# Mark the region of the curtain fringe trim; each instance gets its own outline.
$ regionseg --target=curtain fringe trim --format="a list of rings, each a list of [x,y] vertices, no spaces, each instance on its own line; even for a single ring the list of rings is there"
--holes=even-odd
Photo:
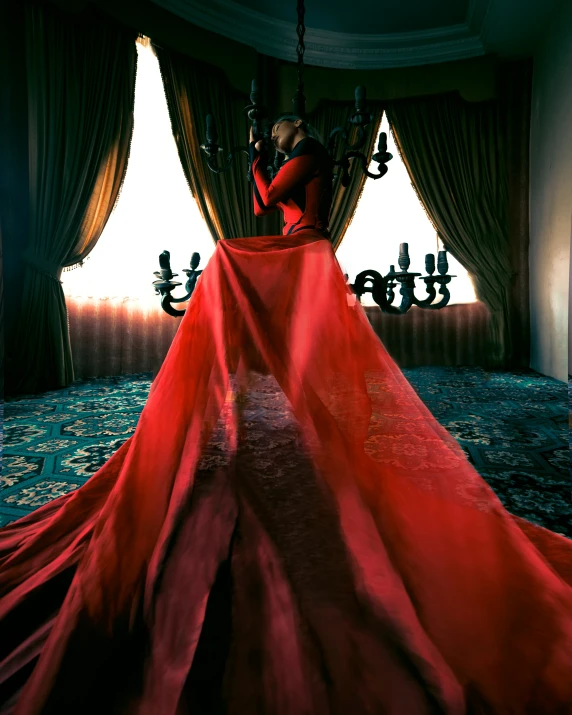
[[[152,50],[157,58],[159,66],[165,100],[167,106],[173,135],[177,148],[177,153],[179,153],[179,142],[174,130],[175,123],[174,121],[172,108],[169,101],[165,87],[166,85],[163,67],[159,56],[162,48],[155,44],[151,38],[150,40],[150,46]],[[188,188],[190,193],[198,207],[201,217],[203,213],[199,202],[193,190],[186,171],[183,171]],[[211,237],[216,247],[218,239],[211,234]]]
[[[349,228],[350,227],[357,212],[359,204],[367,182],[367,179],[370,177],[365,176],[362,186],[357,197],[355,209],[352,213],[347,223],[338,243],[334,247],[334,252],[337,252],[341,245],[346,235]],[[374,151],[375,149],[375,141],[379,135],[384,114],[384,110],[382,109],[378,125],[375,133],[374,134]]]
[[[129,115],[132,119],[133,126],[132,126],[129,139],[125,164],[125,167],[116,198],[111,213],[115,210],[119,202],[127,173],[131,152],[134,129],[134,113],[135,95],[137,83],[138,65],[138,57],[136,53],[133,87],[130,98]],[[142,36],[138,36],[137,40]]]
[[[435,223],[434,220],[428,211],[425,205],[409,171],[407,162],[404,159],[403,153],[396,133],[392,124],[388,112],[388,122],[391,134],[401,159],[408,172],[410,183],[428,219],[442,243],[444,243],[441,233]]]

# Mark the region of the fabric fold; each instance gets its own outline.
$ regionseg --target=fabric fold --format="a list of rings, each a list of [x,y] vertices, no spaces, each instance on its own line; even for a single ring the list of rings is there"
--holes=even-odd
[[[1,627],[16,631],[6,654],[12,675],[31,667],[29,643],[41,643],[39,658],[18,700],[14,715],[60,712],[71,702],[82,713],[102,712],[171,715],[217,707],[230,714],[288,715],[384,712],[413,715],[474,713],[559,715],[572,709],[572,542],[510,515],[465,457],[462,449],[428,411],[377,338],[361,305],[347,301],[349,290],[330,243],[317,231],[293,235],[220,241],[198,284],[131,439],[81,488],[0,531]],[[71,581],[50,613],[30,631],[22,614],[64,570]],[[7,679],[5,701],[15,695]],[[78,652],[89,654],[79,666]]]

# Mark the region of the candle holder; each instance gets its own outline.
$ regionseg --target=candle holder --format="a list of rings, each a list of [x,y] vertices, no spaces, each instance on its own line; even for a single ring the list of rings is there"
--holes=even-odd
[[[218,155],[224,151],[218,143],[218,134],[215,120],[212,114],[206,115],[206,140],[201,146],[206,155],[207,165],[212,172],[219,174],[228,171],[232,166],[235,154],[240,153],[249,154],[248,147],[241,146],[233,148],[222,162]]]
[[[447,286],[455,276],[448,273],[447,251],[438,251],[437,264],[438,275],[433,275],[435,271],[435,255],[426,254],[425,261],[426,276],[408,271],[410,260],[407,243],[400,244],[398,262],[400,270],[395,272],[395,266],[391,265],[388,273],[384,276],[374,270],[366,270],[359,273],[353,284],[348,282],[348,275],[344,274],[347,283],[360,302],[365,293],[371,293],[374,301],[386,314],[404,314],[414,305],[423,309],[438,310],[446,306],[450,299],[450,292]],[[196,252],[191,255],[190,269],[182,269],[187,277],[185,287],[186,295],[177,299],[171,295],[172,291],[183,283],[172,280],[179,275],[171,271],[169,251],[164,251],[159,255],[160,270],[153,273],[158,278],[153,283],[156,294],[161,295],[161,306],[166,313],[174,317],[179,317],[185,314],[185,309],[175,309],[173,305],[188,301],[191,297],[202,271],[197,269],[200,262],[200,255]],[[425,283],[427,297],[419,300],[415,295],[415,279],[420,277]],[[401,296],[400,306],[393,306],[397,285]],[[436,285],[438,285],[441,298],[437,303],[433,302],[437,295]]]
[[[369,172],[369,163],[366,156],[358,150],[362,148],[366,140],[365,128],[371,123],[372,115],[365,109],[366,97],[366,89],[362,86],[357,86],[355,92],[355,110],[346,123],[345,127],[337,127],[329,134],[327,148],[335,166],[341,167],[341,180],[342,186],[347,187],[351,181],[350,168],[350,159],[357,159],[362,172],[369,178],[378,179],[385,175],[388,170],[387,164],[394,156],[387,151],[387,136],[385,132],[381,132],[378,141],[377,151],[371,158],[378,163],[378,174]],[[346,150],[339,160],[335,158],[336,150],[336,143],[339,139]],[[349,142],[350,131],[357,126],[357,136],[353,144]]]
[[[179,317],[185,314],[186,310],[179,310],[174,308],[172,304],[182,303],[188,301],[193,293],[202,270],[196,270],[200,262],[200,254],[196,252],[192,254],[190,265],[190,269],[182,269],[187,276],[187,280],[185,284],[186,296],[179,298],[174,298],[170,293],[183,283],[171,280],[178,275],[172,272],[170,264],[170,251],[164,251],[159,255],[160,270],[153,273],[158,279],[153,284],[156,294],[161,296],[161,306],[165,312],[173,317]]]
[[[420,273],[412,273],[408,271],[410,260],[407,243],[400,244],[398,263],[401,271],[396,272],[394,265],[390,265],[390,271],[384,276],[374,270],[361,271],[356,277],[355,282],[349,286],[360,301],[364,293],[371,293],[374,301],[385,313],[394,314],[404,314],[414,305],[424,309],[438,310],[446,306],[450,299],[450,293],[447,286],[451,279],[457,277],[448,274],[448,264],[446,251],[438,251],[437,268],[439,275],[435,276],[435,256],[428,253],[425,258],[425,267],[428,275],[422,277]],[[415,280],[419,276],[425,283],[427,297],[419,300],[415,295]],[[399,285],[399,294],[403,297],[399,306],[394,306],[395,294],[395,288]],[[439,293],[442,297],[438,303],[433,302],[437,296],[436,285],[439,285]]]

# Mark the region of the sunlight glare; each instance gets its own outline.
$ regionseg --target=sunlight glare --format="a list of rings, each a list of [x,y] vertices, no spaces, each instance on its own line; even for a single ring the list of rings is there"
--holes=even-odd
[[[160,300],[152,288],[153,272],[159,268],[158,256],[165,249],[171,251],[171,267],[180,282],[186,281],[182,269],[188,267],[192,253],[196,251],[202,256],[199,268],[204,269],[215,249],[213,240],[187,184],[173,137],[158,61],[151,47],[137,42],[138,62],[135,95],[135,124],[128,167],[119,200],[98,242],[82,267],[63,273],[62,279],[65,295],[77,299],[135,300],[144,310],[160,310]],[[336,254],[341,266],[353,282],[357,273],[367,268],[386,274],[391,263],[398,266],[399,243],[408,242],[411,261],[410,271],[424,273],[424,255],[437,250],[435,232],[411,185],[407,171],[399,156],[384,115],[381,128],[388,136],[388,151],[393,154],[387,175],[378,181],[367,180],[354,217]],[[450,285],[451,304],[473,302],[476,298],[470,276],[449,253],[449,273],[457,276]],[[362,303],[372,305],[371,294],[365,294]],[[421,281],[417,295],[422,298],[425,290]],[[184,294],[182,285],[174,293],[175,297]],[[370,170],[376,172],[376,164],[372,162]]]
[[[389,129],[385,113],[379,129],[387,134],[388,152],[394,156],[389,163],[387,175],[377,180],[367,179],[365,186],[353,219],[336,254],[339,263],[352,283],[359,272],[369,269],[376,270],[384,276],[393,264],[398,272],[399,243],[408,243],[411,263],[408,270],[426,275],[425,266],[425,254],[442,250],[442,245],[437,249],[437,240],[435,231],[416,195],[405,166],[402,162]],[[448,252],[449,274],[457,276],[448,284],[451,295],[450,304],[475,302],[476,298],[472,281],[466,270]],[[425,283],[418,277],[416,295],[422,300],[425,295]],[[369,292],[362,297],[362,305],[375,305]],[[373,173],[377,173],[377,164],[373,161],[368,169]],[[395,304],[399,298],[399,291],[397,287]]]
[[[135,122],[129,162],[120,198],[97,244],[82,267],[63,273],[62,280],[66,297],[123,300],[128,298],[137,300],[142,309],[160,309],[160,301],[151,284],[155,277],[152,272],[159,269],[158,255],[165,249],[170,251],[172,271],[179,274],[175,280],[184,283],[186,276],[180,271],[188,267],[192,253],[196,251],[202,256],[199,268],[204,268],[215,249],[213,240],[187,184],[173,137],[158,61],[151,47],[137,42],[138,62],[135,95]],[[184,294],[182,285],[174,293],[175,298]]]

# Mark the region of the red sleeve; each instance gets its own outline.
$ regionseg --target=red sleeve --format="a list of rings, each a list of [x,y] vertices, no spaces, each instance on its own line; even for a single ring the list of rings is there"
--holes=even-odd
[[[252,168],[254,183],[255,215],[264,215],[275,208],[278,204],[286,200],[297,185],[304,182],[317,168],[317,158],[312,154],[304,154],[288,160],[280,169],[272,182],[269,177],[261,154],[254,158]]]
[[[268,156],[265,149],[260,154],[251,148],[252,171],[254,180],[253,186],[254,200],[254,210],[255,216],[262,216],[267,215],[277,210],[277,206],[264,207],[264,203],[260,194],[258,187],[258,183],[262,181],[270,185],[270,179],[266,167]]]

